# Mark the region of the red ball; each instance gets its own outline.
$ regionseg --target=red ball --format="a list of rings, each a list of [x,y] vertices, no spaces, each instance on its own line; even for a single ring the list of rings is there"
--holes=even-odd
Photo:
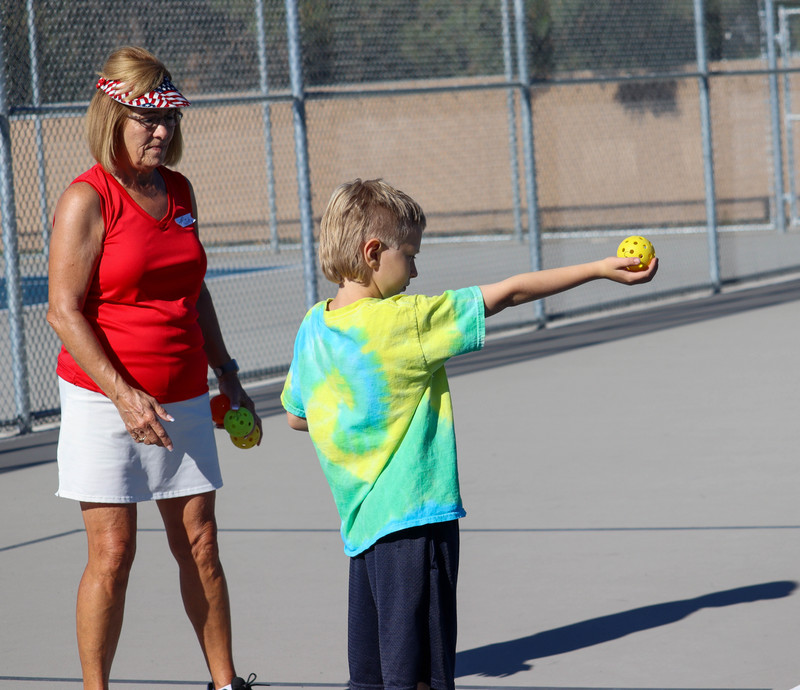
[[[228,397],[222,393],[211,398],[210,403],[211,413],[212,419],[217,427],[218,428],[223,428],[224,424],[224,417],[227,411],[230,410],[230,401]]]

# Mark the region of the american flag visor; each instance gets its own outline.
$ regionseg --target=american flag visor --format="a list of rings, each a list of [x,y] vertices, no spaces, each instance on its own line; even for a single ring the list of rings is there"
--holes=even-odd
[[[190,102],[181,94],[169,79],[165,78],[157,88],[134,99],[130,99],[130,91],[125,90],[125,84],[117,80],[108,80],[101,77],[96,86],[113,99],[127,106],[146,108],[177,108],[189,106]]]

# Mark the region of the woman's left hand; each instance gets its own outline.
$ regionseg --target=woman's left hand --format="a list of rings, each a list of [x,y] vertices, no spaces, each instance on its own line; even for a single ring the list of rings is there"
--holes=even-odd
[[[257,445],[261,445],[261,441],[263,437],[262,421],[256,412],[254,403],[242,386],[237,374],[233,372],[221,376],[218,380],[220,393],[226,395],[230,401],[231,409],[238,409],[242,407],[246,408],[252,413],[255,423],[259,430],[259,440]]]

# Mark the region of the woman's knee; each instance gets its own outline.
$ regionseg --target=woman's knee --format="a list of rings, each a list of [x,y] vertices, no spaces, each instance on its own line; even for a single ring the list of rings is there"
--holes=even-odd
[[[217,534],[217,526],[214,514],[214,492],[180,499],[172,499],[159,502],[159,507],[163,516],[171,551],[179,563],[190,562],[202,567],[218,567],[219,557]]]
[[[219,551],[216,526],[213,522],[205,525],[194,534],[191,540],[191,551],[193,559],[198,565],[209,567],[217,567],[219,563]]]
[[[136,524],[134,511],[121,509],[92,510],[84,507],[84,519],[87,535],[89,564],[95,571],[116,577],[127,577],[133,563],[136,551]]]
[[[131,570],[135,555],[136,549],[135,539],[119,535],[108,535],[101,538],[90,539],[89,548],[89,563],[94,571],[117,580],[126,580]]]
[[[191,565],[202,570],[213,570],[219,567],[219,552],[216,525],[212,522],[194,526],[179,535],[172,535],[170,541],[171,551],[180,565]]]

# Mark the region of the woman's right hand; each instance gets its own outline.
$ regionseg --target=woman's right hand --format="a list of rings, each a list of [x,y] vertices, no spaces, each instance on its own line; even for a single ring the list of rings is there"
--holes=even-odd
[[[134,441],[148,445],[157,445],[173,451],[173,444],[161,420],[168,422],[175,421],[167,411],[155,398],[140,390],[130,387],[115,398],[114,402],[127,429]]]

